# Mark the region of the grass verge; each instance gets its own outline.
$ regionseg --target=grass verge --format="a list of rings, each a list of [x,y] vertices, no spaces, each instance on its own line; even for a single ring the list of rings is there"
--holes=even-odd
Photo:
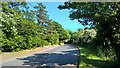
[[[93,50],[91,51],[90,49],[78,46],[78,47],[80,50],[80,68],[118,68],[118,65],[116,65],[117,63],[117,61],[112,61],[108,58],[96,56],[98,55],[94,54]]]

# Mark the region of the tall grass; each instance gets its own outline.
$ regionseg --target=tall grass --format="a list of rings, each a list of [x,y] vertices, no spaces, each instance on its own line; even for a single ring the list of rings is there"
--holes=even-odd
[[[116,60],[113,60],[108,57],[104,56],[100,56],[100,55],[95,53],[98,53],[96,51],[98,50],[91,48],[91,49],[87,47],[82,47],[78,46],[80,50],[80,59],[81,57],[80,62],[80,67],[83,68],[87,68],[85,67],[92,68],[113,68],[113,67],[117,68],[118,67],[117,62]]]

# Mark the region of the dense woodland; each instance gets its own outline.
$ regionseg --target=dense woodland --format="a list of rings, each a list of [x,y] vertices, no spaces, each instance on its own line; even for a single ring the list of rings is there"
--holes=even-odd
[[[59,23],[49,19],[49,15],[47,15],[46,7],[41,3],[37,3],[37,5],[32,7],[36,10],[30,10],[27,2],[5,2],[7,3],[2,3],[2,8],[1,12],[2,16],[0,19],[2,23],[0,27],[2,27],[2,52],[7,52],[18,51],[28,49],[50,45],[65,43],[75,44],[76,45],[88,48],[95,51],[97,55],[101,56],[105,56],[110,58],[112,60],[116,60],[120,61],[120,17],[120,3],[108,3],[89,3],[65,2],[64,5],[60,5],[57,7],[61,10],[62,9],[68,9],[70,10],[70,14],[69,16],[71,20],[77,19],[82,25],[86,26],[90,26],[89,28],[87,27],[84,29],[78,29],[78,31],[77,32],[73,32],[69,30],[65,30]]]

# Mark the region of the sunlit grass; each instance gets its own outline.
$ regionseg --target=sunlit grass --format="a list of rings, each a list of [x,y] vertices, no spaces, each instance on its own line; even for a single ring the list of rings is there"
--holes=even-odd
[[[90,50],[86,48],[80,47],[79,46],[80,52],[80,59],[81,57],[80,62],[80,67],[83,68],[104,68],[102,67],[108,68],[113,67],[115,63],[114,61],[110,61],[110,59],[105,57],[100,57],[95,54],[93,54],[95,53]]]

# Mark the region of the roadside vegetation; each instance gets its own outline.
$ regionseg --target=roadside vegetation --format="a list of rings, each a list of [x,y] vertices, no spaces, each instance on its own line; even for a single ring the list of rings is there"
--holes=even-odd
[[[88,67],[93,68],[103,68],[101,67],[110,68],[117,67],[115,68],[119,67],[118,62],[118,61],[114,52],[111,48],[111,50],[103,49],[103,48],[99,46],[95,46],[95,42],[94,44],[96,35],[96,30],[92,28],[93,29],[89,28],[85,28],[84,30],[82,29],[78,29],[78,30],[77,32],[73,32],[69,31],[70,35],[71,33],[71,38],[69,42],[70,43],[76,46],[80,49],[80,67],[84,68]]]
[[[49,45],[60,44],[65,42],[65,41],[70,39],[70,35],[69,34],[59,23],[49,19],[49,16],[47,14],[46,7],[41,3],[37,3],[37,5],[35,6],[31,6],[36,10],[30,10],[28,4],[30,3],[24,2],[1,2],[2,6],[2,10],[1,11],[2,17],[0,19],[2,23],[1,25],[2,29],[2,44],[1,48],[2,52],[14,52],[23,50],[28,49],[39,47],[41,47]]]
[[[70,10],[70,12],[69,16],[71,20],[78,20],[82,25],[86,27],[89,26],[86,30],[86,28],[83,30],[80,29],[78,32],[74,32],[71,37],[71,40],[70,40],[72,43],[77,45],[85,48],[85,51],[80,52],[83,53],[84,59],[83,56],[82,59],[79,61],[85,60],[84,58],[87,57],[85,58],[90,57],[85,55],[84,54],[92,55],[90,56],[94,59],[95,59],[94,55],[90,53],[89,54],[89,50],[92,50],[93,53],[97,54],[97,56],[102,57],[100,60],[105,57],[106,59],[104,60],[110,59],[111,63],[112,61],[116,61],[119,63],[116,65],[120,65],[120,17],[120,2],[66,2],[63,4],[58,6],[59,9],[61,10],[66,9]],[[101,63],[98,61],[95,62],[90,60],[87,62],[91,63],[91,62],[98,65],[100,65],[96,63]],[[105,66],[107,65],[105,64],[99,64]],[[90,49],[87,51],[86,53],[86,49]],[[110,67],[109,63],[108,64]]]
[[[69,16],[71,20],[78,20],[82,25],[86,27],[85,29],[78,29],[78,31],[77,32],[73,32],[69,30],[65,30],[59,23],[53,20],[49,19],[49,15],[47,15],[47,11],[45,6],[41,3],[37,3],[37,5],[31,7],[35,9],[36,10],[31,10],[29,5],[30,5],[30,3],[24,2],[1,2],[2,6],[1,12],[2,16],[0,19],[2,23],[0,23],[0,28],[2,28],[2,38],[0,37],[2,43],[1,50],[3,52],[14,52],[23,50],[28,49],[46,46],[49,45],[59,44],[66,43],[73,44],[77,45],[80,49],[80,58],[81,56],[80,65],[82,67],[91,67],[91,68],[95,67],[99,68],[100,67],[102,68],[103,66],[110,67],[118,67],[120,63],[120,15],[120,4],[119,2],[109,3],[111,2],[103,3],[87,3],[81,2],[83,3],[77,2],[66,2],[62,5],[57,6],[60,10],[65,9],[71,9],[70,14]]]
[[[88,67],[93,68],[115,68],[113,67],[117,68],[120,66],[118,65],[117,62],[118,61],[112,60],[110,58],[103,56],[105,57],[101,56],[103,57],[97,55],[94,51],[90,50],[89,48],[79,47],[80,49],[81,54],[80,55],[81,60],[80,61],[80,67],[84,68]]]

